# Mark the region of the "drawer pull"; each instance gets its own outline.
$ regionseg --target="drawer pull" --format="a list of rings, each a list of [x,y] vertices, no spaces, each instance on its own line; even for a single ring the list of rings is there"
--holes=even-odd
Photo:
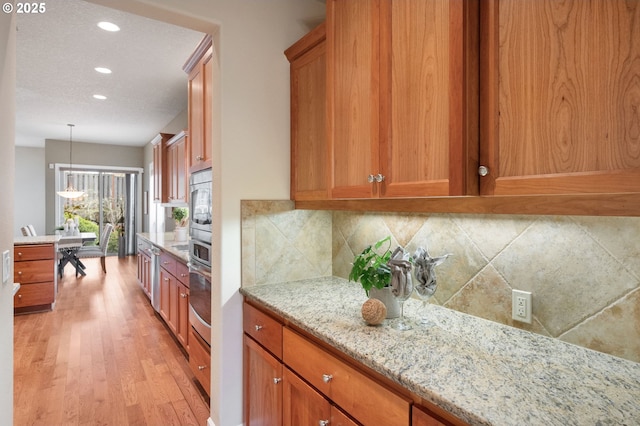
[[[168,261],[163,261],[164,266],[165,265],[170,264],[170,262]]]
[[[255,331],[260,331],[263,327],[262,325],[255,325]]]
[[[188,276],[188,274],[181,273],[180,276],[183,277],[183,278]]]
[[[186,298],[187,297],[186,293],[180,293],[180,297],[182,298]]]
[[[21,299],[22,297],[22,295],[20,294],[18,294],[18,299]]]
[[[273,383],[276,384],[280,383],[283,380],[280,378],[273,378]]]
[[[199,371],[202,371],[206,369],[206,366],[204,365],[199,365],[198,368]]]
[[[332,379],[333,378],[332,375],[328,374],[323,374],[322,377],[323,382],[325,383],[329,383]]]
[[[18,275],[22,275],[22,271],[18,271]]]
[[[328,426],[329,424],[329,420],[320,420],[318,424],[320,425],[318,426]]]
[[[21,257],[23,255],[22,252],[18,252],[18,256]]]
[[[165,281],[169,281],[169,278],[166,277],[162,279]]]

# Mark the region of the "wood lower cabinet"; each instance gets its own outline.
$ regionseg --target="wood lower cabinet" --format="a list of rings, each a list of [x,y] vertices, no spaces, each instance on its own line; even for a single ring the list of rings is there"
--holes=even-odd
[[[138,282],[146,295],[150,298],[151,296],[151,259],[149,255],[146,251],[140,249],[139,245],[139,250],[137,254],[137,276]]]
[[[283,324],[280,320],[248,303],[244,303],[244,364],[245,420],[248,425],[345,425],[409,425],[411,401],[386,387],[376,380]]]
[[[190,350],[189,357],[189,365],[196,378],[206,393],[210,395],[211,372],[210,368],[211,362],[210,348],[194,330],[190,328],[189,333]]]
[[[188,318],[189,312],[189,279],[188,268],[185,263],[174,258],[167,253],[161,251],[160,258],[160,315],[164,320],[176,338],[185,349],[189,351],[190,326]]]
[[[284,376],[284,395],[283,402],[284,419],[283,426],[310,425],[353,426],[359,425],[325,398],[308,384],[289,369],[285,367]]]
[[[453,419],[453,423],[446,420],[436,414],[425,408],[414,405],[412,408],[412,426],[452,426],[458,424],[457,419]]]
[[[245,423],[249,426],[274,426],[283,424],[283,366],[280,360],[271,354],[245,333],[243,337],[244,347],[244,378],[245,400]]]
[[[624,0],[573,1],[543,0],[530,1],[512,0],[488,0],[482,2],[481,128],[481,164],[487,167],[487,175],[481,178],[481,194],[493,195],[608,193],[640,192],[640,82],[640,45],[637,34],[640,29],[639,9],[637,3]]]
[[[338,406],[343,408],[360,423],[367,425],[384,424],[390,426],[396,425],[400,426],[409,424],[410,407],[411,403],[408,399],[397,394],[355,368],[321,348],[316,344],[286,327],[283,331],[283,362]],[[384,406],[384,411],[379,409]]]
[[[22,313],[50,309],[55,301],[56,257],[55,244],[39,244],[35,245],[14,245],[14,281],[22,286],[14,296],[14,313]]]

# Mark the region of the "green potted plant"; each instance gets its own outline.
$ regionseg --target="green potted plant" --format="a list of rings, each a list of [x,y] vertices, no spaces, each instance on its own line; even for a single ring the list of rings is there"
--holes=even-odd
[[[391,258],[391,237],[387,236],[374,244],[367,247],[358,255],[354,259],[349,277],[349,281],[359,282],[369,297],[381,300],[385,305],[387,309],[387,313],[386,318],[395,318],[399,316],[400,310],[398,302],[391,292],[390,284],[391,278],[391,271],[388,263]],[[388,244],[383,252],[381,248],[385,243]]]
[[[186,241],[187,231],[187,225],[189,214],[187,207],[175,207],[172,211],[172,218],[174,219],[176,227],[175,228],[175,241]]]

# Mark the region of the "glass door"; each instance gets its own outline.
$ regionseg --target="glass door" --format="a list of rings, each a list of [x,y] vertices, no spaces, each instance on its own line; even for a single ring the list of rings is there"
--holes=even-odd
[[[109,238],[107,249],[108,254],[117,254],[125,255],[131,252],[128,248],[127,240],[132,239],[127,234],[135,235],[133,215],[135,210],[135,174],[130,173],[94,170],[61,170],[61,181],[66,183],[70,180],[77,189],[86,193],[81,197],[76,199],[63,199],[56,223],[63,224],[66,219],[79,217],[79,232],[93,232],[99,237],[104,227],[108,223],[113,225],[114,229]]]

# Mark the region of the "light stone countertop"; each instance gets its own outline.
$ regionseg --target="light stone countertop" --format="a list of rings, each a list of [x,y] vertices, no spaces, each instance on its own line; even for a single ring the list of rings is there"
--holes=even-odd
[[[170,253],[176,257],[181,259],[185,262],[189,262],[188,250],[180,250],[175,247],[180,246],[188,245],[189,241],[175,241],[173,232],[167,232],[165,233],[137,233],[136,235],[144,239],[157,247]]]
[[[338,277],[328,277],[284,283],[247,287],[240,290],[248,299],[256,301],[303,329],[415,393],[473,425],[640,425],[640,364],[434,305],[428,305],[427,309],[436,326],[426,329],[416,324],[408,331],[397,331],[388,326],[388,319],[382,326],[366,326],[359,311],[367,297],[360,285]],[[405,318],[414,322],[420,315],[421,301],[411,299],[405,303]]]
[[[14,245],[27,245],[48,244],[57,243],[60,238],[60,235],[44,235],[40,236],[14,236]]]

